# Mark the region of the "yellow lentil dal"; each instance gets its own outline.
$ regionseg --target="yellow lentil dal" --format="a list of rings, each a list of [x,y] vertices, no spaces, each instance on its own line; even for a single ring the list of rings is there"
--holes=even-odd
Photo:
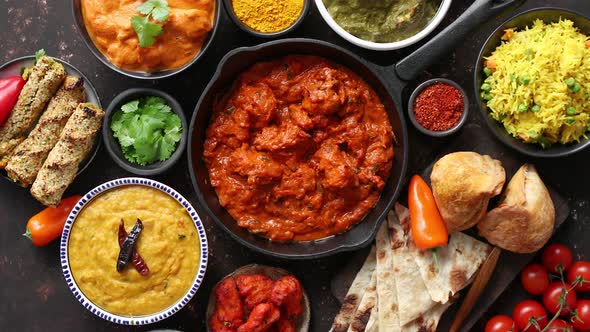
[[[126,316],[137,316],[157,313],[169,307],[185,295],[192,284],[198,269],[200,254],[200,242],[194,225],[185,208],[168,195],[156,189],[138,185],[116,188],[108,191],[94,199],[83,209],[74,222],[69,239],[68,254],[72,274],[78,286],[87,298],[98,306],[111,313]],[[119,249],[117,234],[120,220],[124,219],[126,231],[130,232],[138,217],[142,220],[144,228],[135,247],[147,264],[150,270],[149,276],[142,276],[130,265],[121,273],[117,273],[116,266]]]

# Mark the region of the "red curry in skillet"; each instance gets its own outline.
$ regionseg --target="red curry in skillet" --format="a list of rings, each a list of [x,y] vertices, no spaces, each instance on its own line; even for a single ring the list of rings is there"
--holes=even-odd
[[[362,219],[376,204],[390,172],[394,153],[392,143],[394,136],[387,114],[379,98],[369,85],[347,68],[316,56],[293,55],[267,62],[259,62],[240,75],[229,91],[215,103],[213,117],[207,130],[204,154],[212,185],[215,189],[221,204],[241,226],[254,233],[276,241],[302,241],[319,239],[343,232]]]

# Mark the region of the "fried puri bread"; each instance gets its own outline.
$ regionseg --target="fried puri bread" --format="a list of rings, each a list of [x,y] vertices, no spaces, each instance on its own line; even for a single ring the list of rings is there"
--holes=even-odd
[[[479,222],[484,216],[487,211],[489,200],[500,193],[506,179],[505,171],[500,161],[493,159],[489,156],[471,152],[456,152],[444,156],[435,163],[431,175],[431,181],[434,197],[448,230],[449,234],[470,228]]]
[[[479,234],[487,239],[490,243],[507,250],[518,253],[532,253],[542,248],[552,235],[555,221],[555,209],[549,193],[534,166],[526,164],[521,167],[508,184],[506,191],[499,205],[488,213],[478,226]]]

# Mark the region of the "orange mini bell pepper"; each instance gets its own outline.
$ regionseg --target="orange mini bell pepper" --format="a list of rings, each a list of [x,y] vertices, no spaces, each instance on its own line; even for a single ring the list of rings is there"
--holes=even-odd
[[[432,191],[426,182],[418,175],[414,175],[410,182],[408,192],[408,204],[409,204],[411,232],[416,247],[422,250],[433,249],[444,246],[448,243],[448,233],[444,222],[437,207]]]
[[[30,239],[35,246],[44,246],[50,243],[61,235],[67,218],[74,207],[81,197],[80,195],[75,195],[63,199],[57,207],[49,207],[43,210],[32,217],[27,221],[26,231],[23,235]]]

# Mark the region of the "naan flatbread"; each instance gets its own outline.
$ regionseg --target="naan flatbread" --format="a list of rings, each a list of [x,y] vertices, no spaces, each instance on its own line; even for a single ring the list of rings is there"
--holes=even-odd
[[[409,228],[403,229],[396,216],[390,214],[393,225],[392,237],[393,251],[393,272],[397,291],[399,324],[403,326],[415,320],[435,306],[436,303],[432,300],[420,273],[419,268],[415,261],[414,257],[418,250],[414,247],[409,245],[411,238],[409,232]]]
[[[376,269],[377,273],[376,279],[377,285],[377,293],[379,294],[378,307],[378,319],[379,331],[396,332],[402,332],[399,324],[397,296],[395,281],[393,274],[393,259],[392,244],[390,241],[389,231],[387,222],[383,222],[376,236],[377,258],[377,265]]]
[[[371,251],[350,289],[342,309],[335,321],[331,331],[364,332],[435,332],[440,319],[445,311],[451,304],[454,294],[469,284],[470,280],[489,253],[491,247],[462,233],[456,233],[451,236],[447,247],[436,250],[438,254],[439,272],[435,273],[431,251],[422,252],[415,247],[411,238],[408,209],[396,203],[394,210],[390,211],[386,220],[381,226],[376,237],[376,246]],[[348,295],[356,294],[353,299],[358,302],[355,306]]]
[[[472,278],[491,251],[491,246],[486,244],[460,232],[456,232],[450,236],[448,245],[437,249],[438,263],[438,270],[437,272],[434,263],[432,251],[415,251],[415,262],[419,267],[419,271],[430,296],[433,301],[441,303],[446,303],[455,294],[470,284]],[[409,228],[409,210],[402,205],[396,204],[395,209],[399,220],[403,228]]]
[[[374,328],[374,326],[377,322],[377,318],[376,309],[377,303],[376,280],[377,274],[375,271],[371,277],[370,283],[364,291],[363,296],[359,305],[348,328],[347,332],[367,332]],[[372,251],[373,255],[374,251]]]
[[[451,297],[471,283],[472,279],[479,268],[489,254],[491,250],[490,246],[460,232],[451,235],[447,246],[437,250],[438,260],[438,271],[435,271],[432,252],[428,251],[419,253],[416,257],[416,262],[420,268],[420,273],[427,286],[429,294],[433,300],[442,303],[446,303]]]
[[[353,315],[357,309],[361,301],[363,294],[369,285],[376,268],[376,248],[373,246],[363,265],[357,274],[347,293],[340,311],[335,318],[332,326],[330,330],[332,332],[346,332],[353,318]]]

